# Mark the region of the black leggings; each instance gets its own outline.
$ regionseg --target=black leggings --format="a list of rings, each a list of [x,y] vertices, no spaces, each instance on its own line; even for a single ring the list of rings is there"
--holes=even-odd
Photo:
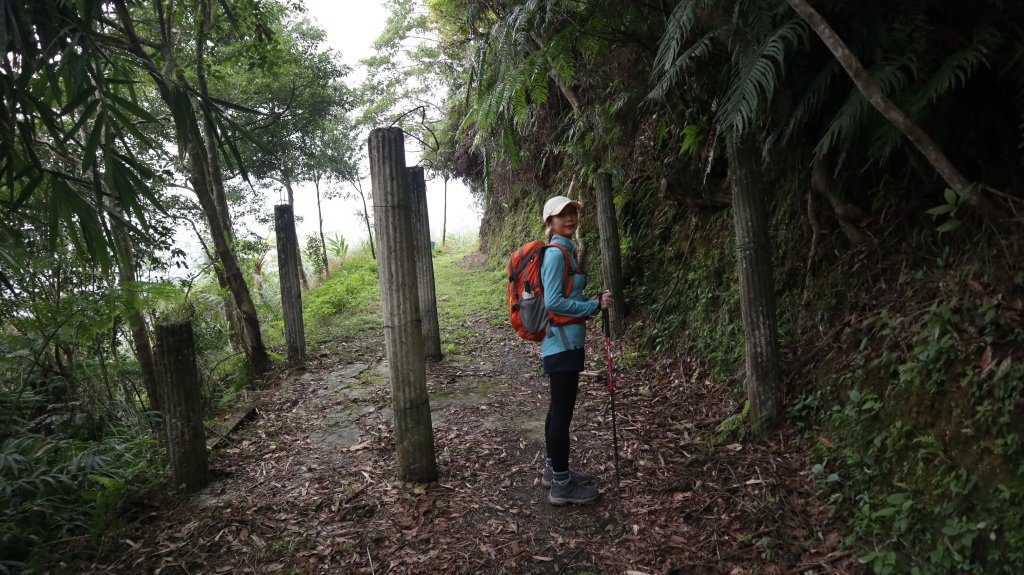
[[[569,449],[570,439],[569,430],[574,410],[578,390],[579,372],[550,373],[550,402],[545,424],[545,434],[547,455],[552,461],[552,467],[555,472],[564,472],[569,470]]]

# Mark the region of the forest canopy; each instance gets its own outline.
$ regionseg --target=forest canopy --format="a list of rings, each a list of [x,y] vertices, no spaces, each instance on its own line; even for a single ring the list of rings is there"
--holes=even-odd
[[[0,7],[0,92],[0,293],[0,555],[20,566],[43,543],[102,528],[151,490],[167,488],[156,420],[160,409],[151,330],[161,320],[192,319],[206,410],[226,409],[241,391],[261,386],[273,373],[283,345],[281,306],[267,240],[245,228],[246,219],[269,218],[264,195],[274,193],[291,205],[304,182],[320,193],[361,195],[371,258],[334,276],[349,249],[343,238],[312,235],[297,266],[307,286],[329,286],[309,297],[304,314],[320,320],[367,299],[376,273],[368,191],[362,188],[365,137],[370,128],[399,125],[421,150],[429,177],[464,180],[484,207],[479,246],[496,270],[513,249],[544,234],[540,205],[560,193],[594,206],[599,177],[611,182],[620,231],[630,358],[690,357],[723,382],[739,408],[720,434],[765,434],[786,425],[802,438],[810,478],[847,531],[844,541],[875,573],[1015,573],[1024,569],[1024,440],[1022,436],[1024,279],[1021,256],[1024,161],[1024,4],[1010,1],[606,0],[387,0],[389,16],[357,83],[300,2],[279,0],[21,0]],[[589,274],[601,278],[595,210],[584,210],[577,242],[589,252]],[[181,230],[201,243],[198,261],[180,249]],[[751,390],[772,391],[764,406]]]

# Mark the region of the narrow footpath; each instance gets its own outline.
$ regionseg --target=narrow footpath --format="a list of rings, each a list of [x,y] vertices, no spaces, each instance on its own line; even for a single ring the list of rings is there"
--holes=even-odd
[[[791,430],[758,441],[723,432],[723,423],[740,411],[725,385],[710,380],[692,361],[672,357],[632,366],[617,358],[617,396],[621,481],[616,487],[604,352],[599,325],[591,325],[588,374],[583,379],[573,426],[573,467],[596,473],[603,496],[595,505],[550,507],[540,481],[547,380],[540,369],[539,347],[517,339],[511,330],[489,319],[472,317],[441,335],[454,342],[444,360],[428,365],[428,383],[440,480],[427,486],[396,481],[388,377],[381,330],[369,327],[321,345],[305,372],[281,373],[267,389],[247,396],[258,403],[256,418],[242,425],[213,455],[215,482],[194,497],[174,496],[161,502],[129,529],[109,538],[97,556],[73,560],[49,572],[204,574],[210,573],[363,574],[406,573],[791,574],[860,573],[863,569],[850,553],[839,550],[840,538],[808,479],[806,459]],[[460,304],[456,286],[494,277],[478,253],[454,259],[454,286],[439,286],[440,313]]]

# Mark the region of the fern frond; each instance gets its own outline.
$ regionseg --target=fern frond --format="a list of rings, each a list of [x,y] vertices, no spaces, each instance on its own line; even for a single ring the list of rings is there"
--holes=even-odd
[[[726,129],[742,135],[754,122],[761,105],[772,100],[785,68],[785,60],[788,52],[806,44],[808,37],[808,28],[801,18],[794,17],[780,27],[765,40],[758,48],[744,55],[724,100],[721,113],[725,121],[720,124],[720,129]]]
[[[904,139],[902,135],[895,127],[888,123],[882,125],[875,135],[872,143],[867,153],[867,157],[871,163],[876,163],[880,166],[884,166],[895,151],[901,148],[904,144]]]
[[[535,57],[533,63],[531,73],[531,78],[528,86],[530,98],[535,106],[540,106],[547,102],[548,98],[548,76],[546,72],[546,66],[543,58]]]
[[[688,155],[693,156],[699,154],[703,147],[705,138],[700,127],[694,124],[688,124],[683,128],[682,133],[683,139],[679,151],[679,156]]]
[[[517,126],[521,126],[525,122],[529,112],[527,101],[527,91],[522,89],[513,89],[511,100],[512,106],[512,116],[514,121]]]
[[[815,148],[816,155],[820,156],[829,152],[841,143],[845,146],[851,145],[864,126],[868,112],[872,108],[870,104],[860,91],[854,88],[843,105],[837,112],[825,133],[819,141]],[[879,64],[873,67],[868,72],[884,94],[891,96],[908,83],[908,76],[903,62],[891,62]]]
[[[592,34],[584,34],[575,39],[577,53],[583,56],[585,62],[589,65],[595,64],[600,56],[607,51],[607,46],[603,40]],[[611,24],[605,21],[601,17],[597,17],[588,23],[588,28],[596,30],[606,30],[610,28]]]
[[[558,6],[559,8],[559,0],[546,0],[545,5],[545,15],[541,25],[546,26],[554,22]]]
[[[682,45],[690,36],[694,30],[697,22],[699,12],[707,8],[712,4],[712,0],[682,0],[675,6],[666,23],[666,29],[658,45],[658,49],[652,69],[652,76],[656,76],[660,73],[667,72],[676,66],[677,56]]]
[[[781,139],[782,144],[788,143],[793,136],[805,127],[809,119],[818,113],[825,99],[833,79],[841,70],[837,60],[829,59],[823,68],[804,91],[804,95],[791,114],[782,134]]]
[[[513,168],[519,167],[520,159],[520,152],[515,142],[514,133],[503,126],[502,133],[502,141],[504,145],[504,152],[509,160]]]
[[[561,52],[554,58],[552,58],[550,64],[560,78],[567,83],[571,83],[575,76],[575,59],[569,51]]]
[[[662,99],[678,81],[680,73],[686,70],[696,63],[709,55],[714,48],[714,42],[720,32],[716,30],[708,33],[694,43],[673,62],[671,68],[665,71],[660,77],[655,86],[648,95],[646,99]]]
[[[985,45],[976,44],[959,51],[947,58],[921,89],[913,99],[908,107],[912,115],[927,105],[934,102],[944,95],[967,85],[968,81],[975,71],[982,67],[988,67],[989,63],[986,58],[988,50]]]
[[[680,47],[687,36],[689,31],[684,23],[684,19],[688,12],[688,2],[681,1],[674,8],[667,22],[665,31],[661,38],[652,68],[652,75],[667,72],[673,67]]]
[[[528,0],[513,9],[506,19],[506,26],[518,32],[519,31],[529,30],[534,25],[536,21],[540,20],[537,27],[542,27],[544,23],[540,10],[540,2],[537,0]]]
[[[756,42],[773,34],[780,14],[790,14],[789,9],[785,4],[771,0],[742,0],[736,3],[735,20],[739,28],[744,29],[747,36]]]

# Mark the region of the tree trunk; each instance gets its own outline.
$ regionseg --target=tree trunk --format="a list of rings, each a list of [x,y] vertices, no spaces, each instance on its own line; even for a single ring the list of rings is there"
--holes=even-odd
[[[596,200],[603,276],[605,289],[610,290],[615,298],[609,316],[611,336],[616,339],[624,334],[624,295],[621,262],[620,243],[613,199],[611,174],[599,173],[596,180]]]
[[[245,353],[245,332],[241,317],[235,304],[232,293],[222,266],[215,252],[211,250],[198,226],[195,221],[188,220],[206,256],[210,262],[219,287],[222,292],[222,305],[228,327],[229,344],[234,353]]]
[[[437,309],[435,281],[430,241],[429,218],[427,203],[424,170],[422,166],[407,167],[412,205],[411,213],[415,253],[419,303],[421,312],[425,357],[432,360],[440,360],[442,356]]]
[[[309,285],[308,278],[302,263],[301,251],[297,241],[294,244],[295,255],[294,262],[301,284],[303,290],[309,290]],[[294,195],[291,183],[291,175],[286,171],[282,179],[287,192],[288,205],[294,209]],[[293,228],[294,226],[294,211],[293,213]]]
[[[190,104],[184,114],[174,112],[176,106],[172,103],[168,103],[172,113],[185,116],[175,119],[182,123],[182,129],[178,132],[185,135],[185,143],[179,136],[179,146],[185,146],[190,159],[191,171],[190,179],[197,198],[207,218],[215,250],[223,266],[225,277],[242,320],[244,331],[246,353],[254,376],[258,377],[269,371],[270,363],[262,338],[258,317],[248,286],[224,229],[218,216],[214,198],[204,176],[206,172],[205,156],[198,142],[199,135]],[[178,98],[188,101],[187,95],[179,88],[175,87],[169,91],[179,91]]]
[[[156,326],[156,332],[159,392],[161,396],[162,414],[168,458],[170,463],[174,486],[184,485],[187,491],[195,491],[205,486],[209,481],[208,462],[202,413],[200,388],[194,348],[192,321]]]
[[[411,198],[405,166],[403,132],[401,128],[374,129],[369,136],[369,156],[377,238],[383,247],[379,260],[379,268],[387,354],[390,370],[399,479],[404,481],[433,482],[437,477],[430,408],[426,386],[425,365],[416,273],[415,241],[412,233]]]
[[[288,364],[293,368],[304,368],[306,361],[306,346],[303,320],[300,282],[296,264],[293,260],[297,243],[292,205],[275,205],[275,224],[281,296],[286,339]]]
[[[751,424],[755,431],[769,431],[780,422],[782,415],[782,402],[779,374],[779,361],[774,289],[768,227],[767,203],[761,188],[760,156],[751,136],[727,137],[729,167],[733,188],[733,215],[735,227],[740,296],[745,345],[746,386]]]
[[[137,288],[135,284],[137,280],[137,265],[130,236],[119,218],[110,218],[110,232],[114,242],[118,268],[118,283],[126,297],[124,316],[129,327],[144,387],[149,400],[149,411],[160,412],[160,404],[157,389],[155,361],[146,320],[140,308]],[[111,200],[107,204],[113,214],[123,217],[123,211],[116,186],[113,179],[113,164],[114,136],[105,124],[103,128],[104,148],[104,167],[101,186]],[[106,105],[101,101],[101,109],[106,113]]]
[[[196,44],[197,66],[197,89],[202,99],[196,102],[196,107],[201,111],[202,119],[202,130],[207,157],[207,163],[210,185],[222,226],[230,241],[234,241],[231,216],[225,190],[219,151],[219,132],[211,114],[202,107],[202,102],[209,99],[209,94],[206,76],[205,63],[205,46],[211,24],[212,10],[208,0],[201,2],[203,16],[201,26],[201,33],[197,35]]]
[[[862,221],[866,220],[866,216],[859,209],[843,200],[835,190],[829,173],[828,162],[824,157],[816,157],[812,163],[810,180],[812,191],[821,194],[829,203],[837,218],[838,224],[850,243],[855,246],[863,245],[869,241],[868,236],[858,227]]]
[[[208,177],[221,223],[230,244],[234,244],[232,221],[223,181],[219,150],[219,132],[209,112],[202,110],[202,129],[208,162]],[[234,352],[244,351],[244,326],[238,310],[230,293],[229,284],[220,266],[215,263],[214,267],[220,288],[224,293],[222,298],[225,316],[228,324],[229,342]],[[196,59],[197,77],[196,81],[198,92],[203,99],[209,99],[209,94],[206,74],[205,57],[206,42],[212,23],[212,6],[208,0],[202,0],[201,5],[202,18],[199,33],[196,37]],[[195,102],[200,104],[202,99]]]
[[[220,288],[224,293],[222,297],[222,305],[228,326],[228,340],[232,350],[237,353],[244,353],[246,349],[246,340],[244,324],[240,313],[234,302],[234,298],[230,285],[224,272],[222,264],[218,261],[215,254],[212,259],[214,272]]]
[[[112,232],[119,251],[118,280],[119,284],[127,296],[125,318],[129,326],[137,360],[145,389],[150,401],[149,411],[161,411],[157,390],[155,361],[146,320],[139,308],[137,289],[134,284],[137,280],[137,268],[130,237],[118,222],[112,220]]]
[[[165,60],[164,71],[160,71],[144,49],[134,29],[134,22],[124,0],[116,0],[115,8],[125,28],[129,50],[145,65],[158,89],[173,119],[179,152],[189,158],[191,182],[198,201],[207,218],[215,250],[223,266],[223,273],[242,320],[247,358],[253,375],[257,377],[267,372],[270,364],[262,338],[257,314],[247,285],[232,248],[232,244],[219,214],[216,201],[209,177],[210,172],[204,147],[200,143],[203,139],[196,120],[196,114],[186,88],[188,84],[183,72],[176,67],[170,37],[171,26],[161,5],[157,5],[162,37],[161,49]]]
[[[314,182],[316,193],[318,216],[319,235],[321,242],[321,249],[324,273],[324,278],[329,277],[329,263],[323,226],[323,220],[321,199],[320,186],[320,176],[318,174],[314,176]]]
[[[859,90],[874,108],[908,138],[939,174],[950,188],[954,190],[964,201],[988,221],[1001,226],[1006,226],[1006,217],[980,195],[977,186],[973,185],[961,174],[933,140],[894,103],[886,97],[864,67],[822,16],[805,0],[786,0],[789,4],[821,39],[842,66]]]
[[[446,245],[446,230],[447,208],[447,191],[449,178],[445,174],[444,181],[444,195],[443,210],[442,233],[442,246]]]
[[[580,98],[572,88],[556,70],[552,64],[551,57],[547,58],[550,67],[549,76],[553,79],[560,91],[571,106],[574,112],[578,115],[581,113],[581,107]],[[544,47],[539,34],[535,32],[530,32],[530,37],[533,41],[535,50],[540,50]]]
[[[371,224],[369,218],[369,213],[366,201],[366,197],[362,188],[361,183],[357,175],[356,186],[359,192],[364,208],[363,213],[368,235],[368,240],[372,258],[376,260],[376,256],[374,246],[373,232],[371,228]]]

